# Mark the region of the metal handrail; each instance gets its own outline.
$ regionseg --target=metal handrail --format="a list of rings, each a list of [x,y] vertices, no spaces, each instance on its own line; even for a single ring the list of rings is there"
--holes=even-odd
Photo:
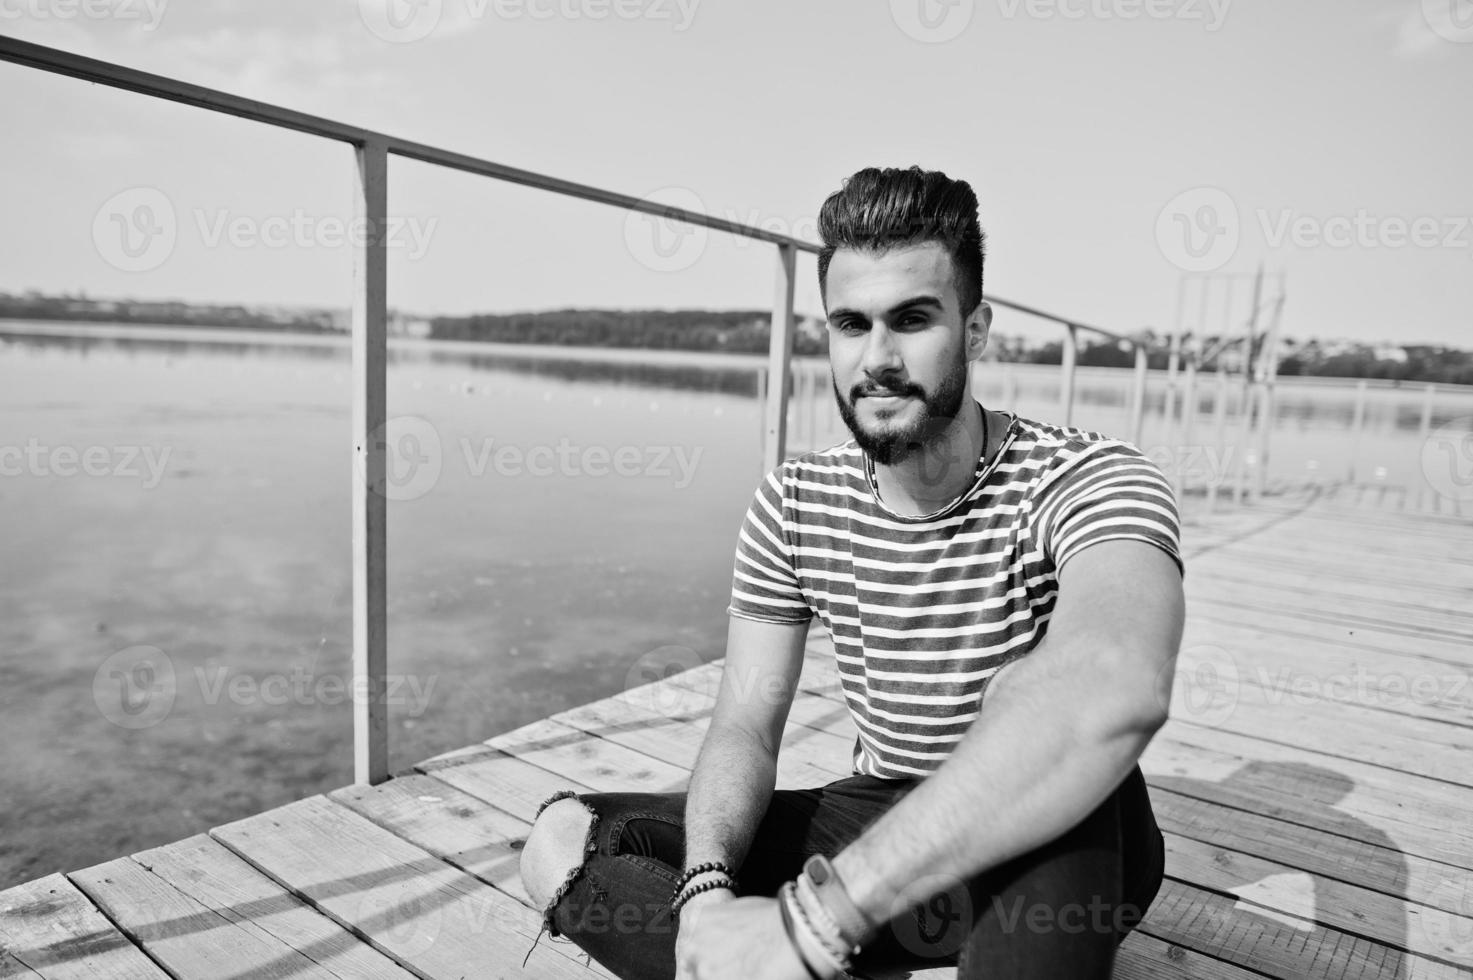
[[[764,400],[763,463],[768,470],[784,460],[794,327],[795,258],[798,252],[817,254],[820,244],[699,212],[566,180],[127,67],[12,38],[0,37],[0,60],[349,144],[355,148],[355,209],[369,233],[355,256],[351,349],[353,458],[353,691],[366,693],[354,698],[354,781],[371,785],[389,778],[385,684],[387,670],[386,477],[387,256],[386,251],[388,157],[392,155],[770,243],[778,248],[767,377],[783,383],[768,384]],[[1136,357],[1131,405],[1133,438],[1138,442],[1144,413],[1147,349],[1143,341],[998,297],[986,296],[989,302],[1063,326],[1065,338],[1060,398],[1067,426],[1072,412],[1078,332],[1085,331],[1132,345]]]

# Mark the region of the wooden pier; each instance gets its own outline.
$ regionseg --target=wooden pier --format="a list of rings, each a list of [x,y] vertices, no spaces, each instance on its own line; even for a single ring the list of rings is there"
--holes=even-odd
[[[1173,717],[1142,759],[1167,844],[1167,881],[1141,927],[1123,944],[1116,975],[1128,978],[1456,978],[1473,972],[1473,522],[1366,507],[1330,494],[1220,514],[1187,529],[1189,615]],[[518,852],[539,803],[556,790],[668,790],[684,787],[708,718],[721,668],[714,664],[566,712],[421,764],[377,786],[350,786],[215,828],[204,834],[68,874],[52,874],[0,893],[0,978],[499,977],[571,978],[608,975],[569,944],[542,939],[528,958],[540,921],[518,879]],[[826,637],[815,630],[780,760],[779,786],[815,785],[846,775],[854,729],[841,699]],[[937,968],[913,977],[948,978],[955,971]]]

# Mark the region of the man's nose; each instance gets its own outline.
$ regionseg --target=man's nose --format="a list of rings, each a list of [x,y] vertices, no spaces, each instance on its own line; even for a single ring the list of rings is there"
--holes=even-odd
[[[872,377],[877,377],[898,371],[902,364],[894,334],[881,324],[876,323],[871,328],[866,338],[861,365],[864,372]]]

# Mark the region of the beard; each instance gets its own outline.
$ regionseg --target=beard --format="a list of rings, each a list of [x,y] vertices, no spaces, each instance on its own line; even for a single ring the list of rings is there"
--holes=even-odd
[[[929,392],[914,384],[896,386],[888,390],[920,399],[920,409],[911,421],[904,423],[893,420],[879,421],[870,429],[858,419],[855,405],[868,386],[856,385],[847,398],[840,393],[835,382],[834,391],[841,417],[861,450],[881,465],[894,465],[930,448],[933,442],[940,439],[960,411],[967,396],[967,361],[959,355],[953,366],[934,391]]]

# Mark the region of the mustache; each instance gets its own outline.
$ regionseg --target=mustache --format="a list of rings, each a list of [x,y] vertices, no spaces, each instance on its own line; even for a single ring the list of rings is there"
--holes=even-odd
[[[903,384],[889,387],[876,385],[871,383],[862,383],[854,386],[851,390],[851,399],[857,399],[861,397],[872,396],[897,395],[923,397],[925,392],[918,386],[913,384]]]

